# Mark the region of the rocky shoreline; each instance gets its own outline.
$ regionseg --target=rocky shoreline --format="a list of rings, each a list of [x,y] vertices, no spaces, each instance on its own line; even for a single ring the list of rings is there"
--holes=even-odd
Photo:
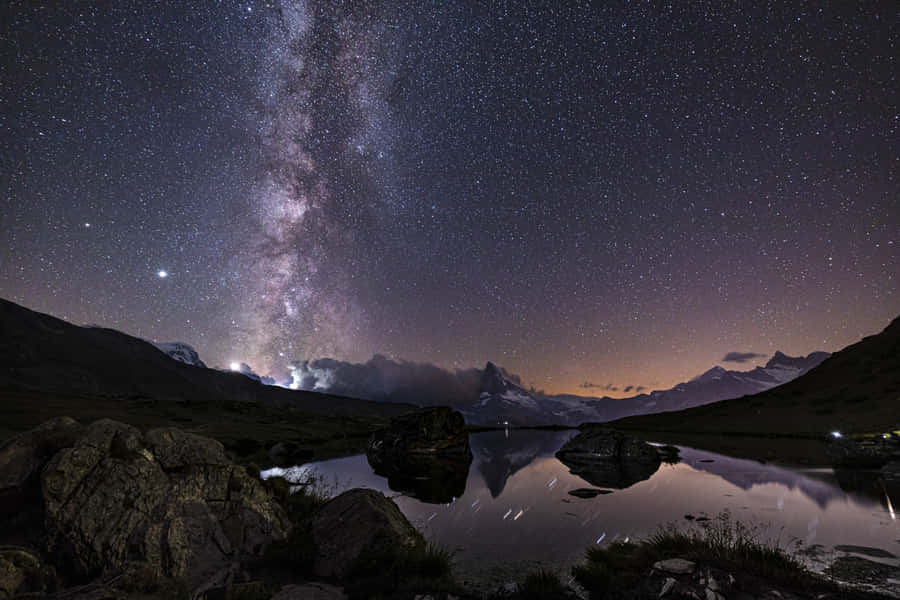
[[[107,418],[85,425],[61,416],[12,439],[0,448],[0,598],[41,598],[99,600],[118,598],[179,598],[225,600],[395,598],[441,600],[487,598],[574,598],[600,594],[584,566],[530,565],[533,573],[525,573],[522,565],[453,574],[451,552],[430,545],[390,499],[373,490],[353,489],[328,500],[292,490],[280,477],[262,481],[255,470],[235,464],[218,441],[170,427],[142,430]],[[879,594],[829,586],[823,579],[815,597],[784,583],[741,572],[739,566],[704,560],[702,554],[667,549],[647,565],[648,550],[635,551],[634,544],[617,550],[641,581],[626,596],[636,598],[878,598]],[[405,417],[370,439],[370,461],[393,473],[409,462],[424,474],[448,472],[428,467],[428,461],[460,461],[467,466],[471,456],[463,423],[447,410],[435,409]],[[616,432],[592,429],[575,437],[559,451],[562,457],[596,478],[605,487],[626,486],[660,464],[660,450]],[[869,582],[897,576],[889,565],[879,569],[845,560],[836,566],[843,573],[864,571]]]

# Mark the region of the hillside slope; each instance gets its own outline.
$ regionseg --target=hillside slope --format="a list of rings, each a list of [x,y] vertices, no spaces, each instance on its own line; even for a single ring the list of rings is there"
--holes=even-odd
[[[57,318],[30,310],[0,298],[0,390],[129,397],[144,397],[163,400],[208,402],[213,401],[256,402],[275,407],[291,407],[313,412],[366,414],[376,416],[390,416],[412,410],[410,405],[367,401],[319,393],[292,390],[264,385],[241,374],[202,368],[175,360],[149,342],[112,329],[76,326]]]
[[[297,450],[298,456],[321,458],[364,450],[368,435],[392,416],[417,409],[413,405],[366,401],[316,392],[297,391],[265,385],[239,373],[222,372],[185,363],[174,359],[147,341],[110,329],[77,326],[0,299],[0,442],[53,417],[69,416],[85,422],[109,417],[144,428],[177,425],[192,432],[217,438],[240,458],[266,462],[266,450],[283,441]]]
[[[831,431],[852,432],[882,432],[900,430],[900,316],[880,333],[866,338],[838,352],[804,375],[776,388],[753,395],[714,403],[685,410],[624,418],[609,424],[620,429],[693,433],[802,436],[821,436]]]

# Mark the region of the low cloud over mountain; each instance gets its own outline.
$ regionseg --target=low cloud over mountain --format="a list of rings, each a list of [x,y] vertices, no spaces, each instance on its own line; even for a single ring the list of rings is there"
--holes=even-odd
[[[323,358],[295,363],[290,366],[293,379],[291,387],[297,389],[327,391],[334,394],[376,400],[405,401],[421,405],[441,405],[462,406],[470,404],[478,397],[482,371],[476,368],[450,371],[432,364],[390,359],[382,355],[376,355],[365,363],[354,363],[328,358]],[[516,382],[520,381],[519,377],[504,371],[504,376]]]
[[[723,362],[745,363],[758,358],[764,358],[766,355],[752,352],[729,352],[720,360]]]

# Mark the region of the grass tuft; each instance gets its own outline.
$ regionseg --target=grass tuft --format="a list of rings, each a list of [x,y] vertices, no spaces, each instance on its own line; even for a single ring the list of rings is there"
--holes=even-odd
[[[409,549],[386,548],[375,551],[363,551],[355,561],[345,582],[345,591],[351,600],[372,599],[382,599],[406,597],[419,592],[459,592],[459,587],[453,577],[453,553],[442,546],[430,542],[421,547]]]
[[[647,570],[656,561],[677,557],[790,585],[802,585],[810,576],[803,563],[786,549],[778,540],[764,538],[760,529],[732,519],[730,512],[725,511],[710,521],[687,529],[679,529],[672,525],[661,529],[645,540],[634,543],[617,542],[605,547],[593,547],[586,550],[586,562],[573,568],[574,577],[588,591],[610,598],[628,597],[629,593],[642,579]]]
[[[322,475],[314,475],[307,481],[297,485],[291,483],[282,477],[271,477],[263,481],[265,487],[272,493],[274,498],[283,506],[293,526],[289,535],[285,540],[272,543],[265,551],[265,560],[271,566],[298,570],[308,575],[316,556],[316,549],[311,528],[311,517],[332,497],[334,489],[326,484]]]
[[[519,588],[518,598],[522,600],[562,600],[570,597],[568,589],[561,581],[558,575],[551,571],[540,569],[539,571],[529,574],[522,583]]]

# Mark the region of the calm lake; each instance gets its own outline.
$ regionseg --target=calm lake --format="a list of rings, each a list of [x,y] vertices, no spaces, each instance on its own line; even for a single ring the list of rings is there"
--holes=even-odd
[[[790,469],[683,447],[679,464],[661,466],[653,475],[624,489],[584,500],[568,494],[572,489],[593,487],[556,459],[553,454],[576,432],[514,431],[471,434],[470,441],[474,458],[465,481],[465,491],[457,499],[441,504],[427,503],[392,490],[385,478],[374,474],[364,454],[264,472],[263,477],[281,473],[292,481],[305,481],[313,474],[321,476],[334,494],[356,486],[375,489],[394,499],[405,514],[426,536],[455,551],[457,562],[464,568],[488,568],[491,564],[534,563],[564,566],[579,562],[587,546],[647,536],[668,523],[693,526],[687,516],[713,518],[727,509],[735,519],[758,526],[764,535],[791,547],[799,539],[805,548],[820,545],[820,560],[830,559],[835,545],[867,546],[900,555],[900,526],[893,511],[891,493],[876,477],[861,472],[836,472],[832,469]]]

